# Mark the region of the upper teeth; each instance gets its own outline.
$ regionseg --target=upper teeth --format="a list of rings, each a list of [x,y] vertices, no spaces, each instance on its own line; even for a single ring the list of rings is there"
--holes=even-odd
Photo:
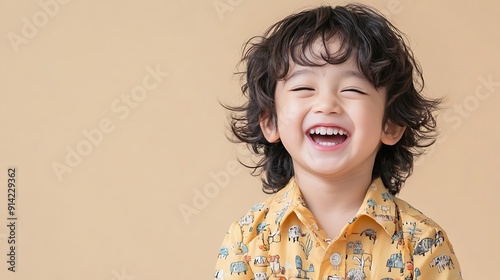
[[[347,131],[346,131],[342,129],[335,128],[317,127],[319,128],[312,129],[310,130],[310,134],[331,135],[347,135]]]

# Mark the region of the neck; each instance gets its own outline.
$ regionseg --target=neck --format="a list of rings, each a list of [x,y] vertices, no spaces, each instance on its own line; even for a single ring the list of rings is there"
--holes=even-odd
[[[296,174],[295,179],[299,187],[308,208],[312,213],[322,228],[332,238],[338,235],[343,227],[355,216],[361,205],[371,182],[371,173],[369,174],[362,174],[352,177],[339,179],[331,178],[319,178],[316,176],[307,176],[310,174]]]
[[[371,182],[371,174],[363,174],[355,177],[336,179],[312,177],[307,174],[296,174],[295,179],[309,208],[320,208],[324,210],[338,210],[354,208],[358,209],[362,203],[362,201]]]

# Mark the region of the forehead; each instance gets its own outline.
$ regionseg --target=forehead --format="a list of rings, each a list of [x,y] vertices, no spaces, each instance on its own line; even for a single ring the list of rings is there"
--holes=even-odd
[[[360,71],[357,61],[357,53],[355,49],[349,52],[343,42],[337,38],[332,38],[327,41],[323,41],[322,38],[319,38],[309,44],[305,44],[295,47],[289,59],[288,71],[285,75],[284,80],[287,80],[298,74],[304,74],[311,71],[311,67],[314,67],[315,71],[320,71],[321,67],[329,64],[333,64],[344,71],[349,72],[350,75],[360,78],[367,79]]]
[[[335,57],[342,56],[347,50],[344,42],[338,35],[333,37],[328,37],[324,36],[319,36],[311,41],[307,41],[305,38],[299,41],[296,45],[291,48],[291,55],[294,60],[300,59],[298,60],[304,59],[312,61],[317,60],[321,60],[324,62],[325,58]]]

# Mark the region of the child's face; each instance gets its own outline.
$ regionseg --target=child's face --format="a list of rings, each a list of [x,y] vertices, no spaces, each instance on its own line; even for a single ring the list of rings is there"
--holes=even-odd
[[[263,132],[269,142],[281,141],[293,159],[295,175],[306,173],[310,175],[328,178],[342,178],[348,176],[371,175],[376,154],[381,144],[394,145],[400,138],[405,129],[391,123],[383,124],[384,111],[386,96],[385,89],[377,89],[359,72],[355,57],[351,56],[350,60],[338,65],[327,64],[320,67],[311,67],[292,64],[286,78],[277,82],[275,97],[277,117],[277,127],[265,119],[261,123]],[[334,40],[329,48],[334,51],[338,46]],[[314,49],[315,52],[325,51],[319,46]]]

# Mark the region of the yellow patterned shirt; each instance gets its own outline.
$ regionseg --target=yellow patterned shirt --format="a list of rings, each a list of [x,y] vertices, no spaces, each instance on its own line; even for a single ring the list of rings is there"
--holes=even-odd
[[[261,280],[282,279],[355,280],[374,279],[379,280],[414,279],[427,280],[462,279],[460,267],[452,247],[444,230],[437,224],[407,203],[389,193],[380,179],[375,180],[368,189],[363,203],[356,215],[344,228],[341,234],[334,240],[329,239],[325,232],[319,228],[312,214],[306,207],[298,186],[292,178],[287,185],[266,202],[253,206],[250,211],[237,222],[231,225],[219,252],[214,279],[244,279]]]

